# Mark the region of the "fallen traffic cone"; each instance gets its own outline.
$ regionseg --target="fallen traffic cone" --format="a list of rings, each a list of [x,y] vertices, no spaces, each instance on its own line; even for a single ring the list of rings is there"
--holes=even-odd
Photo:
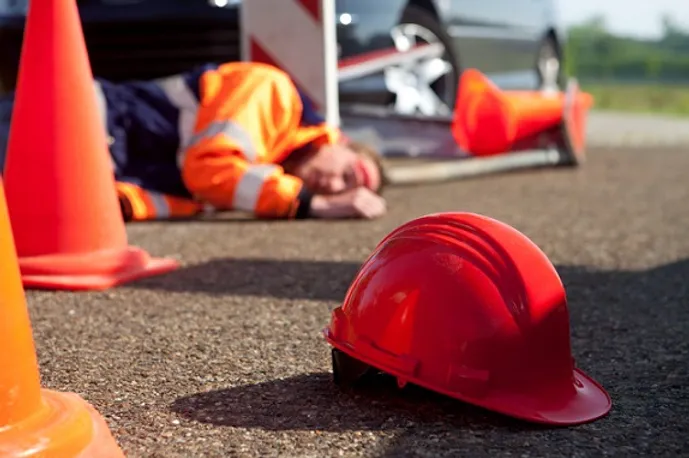
[[[119,207],[113,173],[111,169],[105,131],[98,110],[92,75],[77,7],[75,1],[31,0],[27,17],[4,175],[8,205],[23,281],[26,287],[79,290],[103,289],[136,279],[173,270],[179,265],[175,260],[152,258],[145,250],[129,246],[124,223]]]
[[[124,458],[123,453],[111,433],[103,417],[88,403],[77,394],[41,389],[39,372],[25,296],[21,281],[2,183],[0,180],[0,456],[7,458],[51,457],[56,458],[78,457],[83,458]]]
[[[484,75],[475,69],[467,69],[462,74],[459,85],[453,120],[452,133],[459,146],[468,153],[481,156],[508,152],[516,142],[561,125],[564,121],[567,94],[563,93],[550,94],[539,91],[502,91]],[[579,92],[577,88],[573,105],[577,113],[577,125],[581,124],[581,116],[586,116],[586,110],[593,103],[590,95]],[[583,131],[575,135],[578,143],[582,142]]]

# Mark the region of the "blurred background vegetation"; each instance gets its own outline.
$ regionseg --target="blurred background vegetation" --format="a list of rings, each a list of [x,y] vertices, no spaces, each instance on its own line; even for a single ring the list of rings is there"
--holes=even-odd
[[[652,40],[620,36],[608,32],[603,17],[594,17],[569,29],[565,54],[565,67],[568,75],[577,77],[583,89],[595,95],[596,109],[662,113],[689,116],[689,31],[678,27],[667,15],[663,20],[663,33],[660,39]]]

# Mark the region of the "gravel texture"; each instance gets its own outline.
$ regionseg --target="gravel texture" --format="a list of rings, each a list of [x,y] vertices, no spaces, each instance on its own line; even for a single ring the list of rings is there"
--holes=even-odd
[[[373,222],[255,222],[230,215],[220,220],[129,225],[130,241],[157,255],[178,256],[185,266],[180,271],[103,292],[87,293],[27,292],[44,387],[80,393],[104,415],[128,457],[437,457],[446,456],[489,457],[689,456],[689,236],[689,179],[689,155],[686,150],[594,150],[583,169],[540,170],[430,186],[389,189],[390,215]],[[472,211],[495,217],[521,230],[542,248],[556,266],[566,286],[570,303],[573,351],[579,366],[609,389],[615,406],[608,417],[582,427],[550,429],[513,421],[412,387],[399,390],[386,378],[355,389],[340,389],[332,383],[329,348],[320,333],[361,263],[384,235],[409,219],[434,211]]]

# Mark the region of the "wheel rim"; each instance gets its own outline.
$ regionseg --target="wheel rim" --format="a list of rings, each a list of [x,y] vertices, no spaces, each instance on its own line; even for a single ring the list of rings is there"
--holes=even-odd
[[[546,44],[540,51],[537,65],[542,89],[545,90],[559,90],[559,84],[560,60],[552,45]]]
[[[441,115],[449,115],[451,111],[452,100],[454,92],[452,86],[455,76],[455,70],[448,58],[446,49],[442,57],[424,58],[386,68],[384,74],[386,89],[395,95],[394,109],[397,113],[410,115],[419,114],[428,116]],[[400,52],[406,52],[416,45],[429,44],[443,44],[433,32],[417,24],[400,24],[392,29],[390,33],[396,50]]]

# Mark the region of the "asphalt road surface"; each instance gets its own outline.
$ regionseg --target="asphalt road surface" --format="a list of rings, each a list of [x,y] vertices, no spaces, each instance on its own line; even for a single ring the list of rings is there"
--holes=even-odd
[[[371,222],[253,222],[230,216],[223,220],[129,225],[130,241],[156,254],[180,257],[185,267],[176,272],[101,293],[28,292],[44,387],[79,393],[99,408],[128,457],[404,457],[408,456],[499,457],[689,456],[689,178],[689,150],[630,150],[591,150],[589,162],[580,170],[540,170],[437,185],[391,189],[388,194],[391,211],[384,219]],[[570,303],[573,353],[580,367],[608,388],[614,403],[610,416],[585,426],[551,429],[511,420],[414,388],[399,390],[387,378],[353,390],[341,390],[332,383],[329,348],[319,333],[344,294],[358,266],[383,236],[405,221],[434,211],[473,211],[495,217],[521,230],[542,248],[556,266],[566,286]]]

